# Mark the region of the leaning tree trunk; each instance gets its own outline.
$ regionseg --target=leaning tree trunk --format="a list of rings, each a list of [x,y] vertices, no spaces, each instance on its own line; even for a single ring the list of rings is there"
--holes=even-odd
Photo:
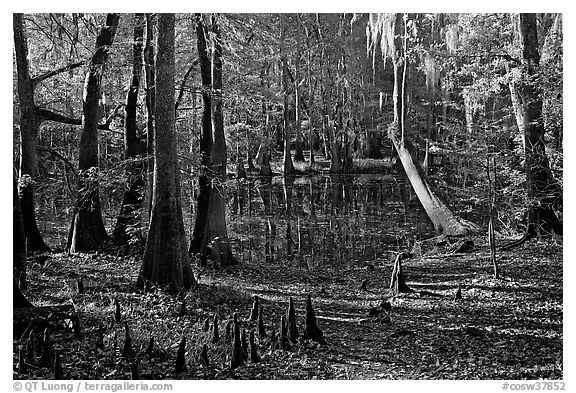
[[[212,31],[214,39],[212,53],[212,108],[211,106],[213,144],[211,154],[212,164],[210,178],[210,189],[206,226],[204,230],[202,246],[200,252],[201,265],[205,266],[208,258],[212,260],[216,266],[224,267],[236,264],[237,260],[233,257],[227,233],[225,210],[226,206],[226,193],[224,185],[227,178],[226,171],[227,157],[222,106],[222,44],[220,32],[215,17],[212,15]]]
[[[545,132],[542,114],[542,93],[532,80],[537,75],[540,59],[538,44],[536,14],[520,14],[519,32],[523,55],[522,60],[522,79],[510,86],[511,94],[519,130],[523,133],[524,139],[527,206],[527,223],[525,235],[519,242],[551,233],[562,235],[563,231],[563,225],[556,215],[554,207],[562,204],[562,194],[559,186],[552,176],[548,159],[546,155],[544,136]]]
[[[418,198],[438,233],[450,236],[460,236],[469,234],[479,229],[476,225],[457,216],[446,206],[434,192],[420,163],[416,156],[416,152],[405,131],[405,110],[406,106],[404,90],[406,60],[402,38],[403,14],[396,14],[395,43],[396,51],[392,51],[392,60],[394,68],[394,88],[393,92],[394,112],[394,120],[388,128],[388,135],[394,145],[409,180]]]
[[[138,139],[136,119],[137,109],[137,101],[142,70],[142,63],[144,28],[144,14],[134,14],[132,78],[126,98],[125,113],[125,132],[124,136],[127,184],[117,222],[113,232],[112,239],[117,245],[132,245],[141,241],[141,233],[139,229],[140,220],[138,214],[141,208],[145,183],[145,174],[146,166],[142,158],[146,152],[146,143]]]
[[[13,24],[17,74],[17,81],[20,117],[20,192],[20,199],[24,229],[29,250],[46,251],[50,250],[42,238],[36,221],[34,203],[34,184],[38,176],[38,167],[37,144],[39,126],[43,120],[34,102],[34,85],[29,73],[28,54],[28,48],[24,30],[23,15],[16,12],[13,16]]]
[[[178,293],[191,287],[195,282],[186,247],[186,240],[180,202],[175,121],[174,75],[175,68],[174,45],[175,18],[174,14],[158,14],[158,51],[156,65],[159,71],[156,83],[157,98],[155,111],[156,119],[153,196],[151,218],[144,252],[142,266],[137,281],[137,287],[144,288],[153,285],[165,288],[171,293]]]
[[[101,91],[102,77],[109,53],[109,49],[113,42],[120,16],[119,14],[108,14],[105,26],[101,29],[96,41],[95,51],[90,60],[84,84],[83,103],[82,131],[80,143],[79,158],[79,191],[69,237],[67,248],[70,252],[83,252],[96,250],[108,237],[104,225],[101,212],[98,185],[98,107]]]
[[[195,221],[194,227],[192,232],[189,250],[189,255],[192,256],[200,252],[201,249],[208,216],[208,210],[210,194],[211,182],[209,174],[212,163],[211,158],[211,153],[213,144],[212,133],[211,102],[210,87],[212,83],[211,68],[211,61],[208,55],[207,47],[206,36],[201,14],[196,14],[196,25],[197,47],[198,52],[202,84],[202,95],[203,109],[201,122],[202,126],[200,141],[201,168],[199,176],[199,189]]]

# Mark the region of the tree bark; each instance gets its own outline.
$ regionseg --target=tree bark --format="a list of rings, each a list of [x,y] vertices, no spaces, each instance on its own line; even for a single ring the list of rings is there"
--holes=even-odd
[[[315,142],[314,133],[314,89],[312,85],[312,51],[310,43],[310,37],[309,30],[304,24],[305,33],[306,37],[307,57],[308,61],[307,68],[308,96],[309,129],[309,147],[310,155],[309,162],[311,168],[315,162],[314,151]],[[300,20],[301,24],[303,22]]]
[[[31,307],[33,306],[28,300],[22,292],[22,289],[26,289],[27,285],[26,276],[27,260],[26,243],[26,239],[21,212],[21,207],[17,190],[16,178],[13,181],[13,308],[22,307]]]
[[[17,309],[17,308],[21,309],[27,307],[34,307],[33,305],[26,297],[23,293],[15,278],[13,280],[13,309]]]
[[[211,67],[211,61],[208,55],[208,48],[206,40],[206,36],[201,14],[196,14],[196,25],[197,47],[199,58],[202,86],[202,96],[203,108],[201,124],[202,130],[200,136],[200,145],[201,167],[199,178],[199,190],[195,221],[194,227],[192,233],[189,251],[189,255],[192,256],[200,252],[201,249],[208,216],[208,212],[211,183],[209,173],[212,165],[211,154],[213,144],[212,133],[211,104],[211,98],[210,89],[212,84]]]
[[[300,46],[301,48],[300,39],[300,25],[297,20],[296,24],[297,26],[297,47],[295,63],[295,74],[294,87],[295,93],[296,129],[295,152],[294,160],[296,161],[303,162],[304,160],[303,147],[301,125],[300,91],[299,87],[300,79]]]
[[[398,13],[396,17],[395,28],[395,43],[396,51],[391,55],[394,68],[394,88],[393,92],[394,112],[394,119],[388,129],[388,136],[392,141],[409,180],[417,196],[438,233],[450,236],[464,236],[480,229],[474,224],[454,215],[448,207],[434,192],[421,165],[416,156],[416,152],[405,131],[405,113],[406,107],[404,89],[405,78],[403,78],[406,59],[402,39],[403,33],[403,14]]]
[[[259,174],[260,176],[270,178],[272,177],[272,172],[270,164],[271,135],[270,128],[270,115],[266,104],[264,104],[265,111],[265,125],[263,129],[263,133],[264,133],[260,147],[259,152],[260,169]]]
[[[16,180],[14,178],[13,185],[13,271],[14,285],[20,287],[18,288],[26,289],[27,285],[26,273],[27,267],[27,263],[26,240],[22,217],[20,201],[18,195]]]
[[[288,73],[288,67],[285,46],[285,33],[286,27],[285,18],[285,14],[281,14],[281,26],[280,49],[280,54],[282,66],[282,89],[284,98],[283,109],[283,116],[284,120],[283,129],[283,149],[284,153],[283,160],[283,168],[284,176],[289,176],[293,174],[294,170],[290,149],[290,138],[292,123],[291,125],[290,106],[290,91],[291,91]]]
[[[113,232],[112,239],[117,245],[133,245],[142,241],[139,227],[140,221],[138,215],[142,202],[145,184],[145,172],[146,168],[145,161],[140,159],[146,154],[146,143],[138,139],[136,119],[137,111],[137,101],[142,69],[143,42],[144,32],[144,14],[134,14],[132,76],[126,99],[125,112],[125,132],[124,136],[127,184],[117,222]]]
[[[525,234],[521,241],[551,233],[563,235],[563,225],[556,215],[554,207],[562,204],[562,194],[559,186],[552,175],[548,159],[546,155],[544,136],[545,131],[542,113],[542,93],[533,80],[537,74],[540,61],[540,55],[538,51],[538,42],[536,14],[520,14],[519,34],[522,51],[522,79],[510,86],[512,100],[514,107],[519,130],[523,133],[524,139],[527,206],[527,224]]]
[[[100,31],[96,39],[95,51],[90,60],[84,84],[82,130],[79,153],[79,192],[72,223],[67,248],[70,252],[84,252],[96,250],[108,238],[101,214],[98,179],[98,116],[99,100],[101,96],[101,89],[102,79],[110,48],[114,39],[120,16],[119,14],[107,14],[106,23]]]
[[[146,88],[147,129],[147,154],[148,158],[147,163],[147,191],[146,196],[148,200],[147,206],[148,214],[150,218],[152,207],[153,179],[154,163],[154,140],[155,116],[154,112],[155,108],[156,92],[156,68],[154,58],[155,54],[154,33],[154,23],[152,14],[145,14],[146,24],[146,35],[143,58],[145,68]]]
[[[226,206],[226,192],[224,185],[227,179],[226,167],[227,163],[227,157],[222,104],[222,95],[223,91],[222,80],[222,40],[216,17],[212,15],[211,22],[212,33],[214,38],[212,52],[212,101],[211,105],[212,135],[213,142],[211,154],[210,190],[206,225],[204,231],[202,245],[200,251],[200,259],[203,266],[207,265],[207,259],[211,259],[217,267],[224,267],[239,263],[233,256],[227,233],[225,210]]]
[[[157,95],[155,111],[156,119],[153,199],[151,216],[142,265],[137,281],[138,288],[146,288],[150,284],[166,289],[171,293],[178,293],[191,287],[195,282],[186,247],[186,241],[180,201],[175,122],[174,76],[175,67],[174,46],[175,18],[174,14],[158,14],[158,52],[156,62],[159,71],[156,86]]]
[[[34,84],[29,74],[28,49],[24,28],[23,15],[16,12],[13,16],[13,24],[17,74],[17,84],[19,101],[20,123],[20,198],[22,218],[29,250],[40,251],[49,251],[50,249],[43,240],[37,225],[34,200],[34,183],[38,176],[38,162],[37,149],[38,131],[43,119],[38,107],[34,104]]]

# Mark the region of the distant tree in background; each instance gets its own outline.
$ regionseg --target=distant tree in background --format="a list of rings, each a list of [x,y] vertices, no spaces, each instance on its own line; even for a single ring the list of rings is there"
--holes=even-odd
[[[212,164],[211,156],[213,143],[212,130],[211,99],[211,93],[210,88],[212,84],[211,65],[211,61],[209,55],[205,29],[201,14],[196,14],[195,18],[196,26],[196,39],[200,68],[202,88],[202,102],[203,108],[202,115],[199,147],[200,151],[200,162],[201,166],[198,177],[199,190],[198,195],[195,221],[191,236],[189,252],[190,256],[193,256],[200,252],[203,242],[204,234],[207,222],[209,201],[211,188],[210,172]]]
[[[237,260],[233,257],[226,226],[226,192],[224,185],[227,179],[226,167],[227,163],[226,141],[224,131],[223,102],[222,68],[223,64],[222,40],[220,31],[216,17],[212,14],[211,21],[211,27],[213,39],[211,70],[212,85],[211,108],[212,146],[210,156],[211,166],[209,170],[210,182],[210,189],[207,216],[200,251],[201,264],[205,267],[207,259],[211,259],[218,268],[236,264]]]
[[[132,75],[126,98],[124,126],[124,139],[127,183],[118,218],[112,236],[113,241],[117,244],[126,245],[139,241],[141,237],[139,213],[142,206],[146,181],[145,175],[146,163],[142,159],[146,153],[146,141],[139,139],[136,119],[137,115],[137,104],[143,61],[143,43],[145,23],[144,14],[134,14],[133,43]]]
[[[283,104],[283,170],[284,176],[289,176],[293,174],[294,170],[290,149],[292,123],[291,114],[293,85],[290,81],[287,56],[285,46],[286,24],[286,15],[282,14],[280,16],[280,27],[281,31],[280,40],[280,58],[282,69],[282,82]]]

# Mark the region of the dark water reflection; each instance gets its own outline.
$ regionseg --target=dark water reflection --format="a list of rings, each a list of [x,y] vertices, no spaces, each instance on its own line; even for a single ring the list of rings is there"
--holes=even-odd
[[[241,262],[264,261],[271,263],[287,263],[308,268],[320,265],[349,265],[364,261],[373,261],[377,258],[388,258],[389,252],[405,246],[405,241],[433,235],[433,228],[405,177],[398,174],[334,176],[324,175],[298,177],[290,179],[276,177],[266,182],[261,179],[233,180],[228,183],[227,200],[227,223],[234,254]],[[57,198],[40,200],[37,207],[43,235],[52,247],[64,248],[74,204],[72,197],[62,193]],[[101,189],[101,196],[104,220],[110,234],[116,219],[122,195],[122,187],[111,185]],[[195,203],[190,204],[197,189],[196,179],[183,183],[182,192],[185,225],[188,237],[194,218]],[[141,228],[146,228],[146,220],[143,214]]]
[[[258,180],[239,181],[228,191],[228,227],[235,254],[242,262],[249,263],[256,260],[272,263],[291,263],[307,268],[328,264],[349,266],[362,261],[372,261],[377,258],[388,258],[390,252],[405,246],[406,242],[415,238],[432,236],[433,228],[407,181],[391,175],[374,175],[326,176],[307,176],[290,179],[274,178],[268,184]]]

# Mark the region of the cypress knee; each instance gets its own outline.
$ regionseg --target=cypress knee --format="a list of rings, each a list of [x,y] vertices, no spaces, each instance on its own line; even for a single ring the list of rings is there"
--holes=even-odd
[[[26,347],[26,354],[28,361],[34,364],[36,364],[38,361],[36,354],[36,343],[35,332],[31,329],[29,336]]]
[[[64,379],[64,375],[63,368],[59,351],[55,351],[54,362],[53,368],[54,372],[54,379],[57,380],[62,380]]]
[[[149,343],[145,352],[146,356],[147,354],[149,358],[151,358],[153,357],[154,343],[154,338],[150,336]]]
[[[199,360],[202,365],[207,368],[210,366],[208,356],[208,352],[207,345],[205,344],[203,344],[203,346],[199,356]]]
[[[234,339],[233,337],[232,355],[230,367],[232,369],[236,369],[244,364],[244,360],[243,360],[241,343],[240,330],[239,325],[237,319],[237,315],[238,314],[234,313],[233,318],[233,333]]]
[[[115,322],[118,323],[121,321],[121,315],[120,304],[118,299],[115,299]]]
[[[25,357],[24,352],[21,348],[18,352],[18,373],[23,374],[27,372],[27,368],[25,362]]]
[[[122,355],[124,357],[131,359],[134,357],[134,352],[133,350],[131,337],[129,327],[126,321],[125,323],[125,340]]]
[[[286,325],[287,323],[286,329],[287,337],[292,343],[296,342],[299,335],[297,329],[295,309],[292,297],[289,297],[289,303],[288,308],[286,314]]]
[[[321,330],[317,325],[317,321],[312,305],[311,297],[312,296],[308,295],[306,303],[306,323],[304,335],[304,338],[312,340],[324,345],[326,341]]]
[[[392,274],[391,279],[390,288],[390,292],[395,296],[401,293],[410,293],[414,291],[406,284],[404,275],[403,275],[401,263],[402,258],[402,254],[398,253],[395,260]]]
[[[241,342],[242,356],[244,360],[248,359],[248,344],[246,334],[246,330],[244,329],[242,329],[241,334]]]
[[[278,348],[282,350],[288,350],[289,346],[287,334],[287,324],[286,319],[284,315],[282,315],[280,321],[280,333],[278,339]]]
[[[42,356],[42,363],[46,365],[50,365],[52,361],[52,344],[49,330],[47,327],[44,331],[43,335]]]
[[[263,321],[263,306],[260,306],[260,310],[258,316],[258,332],[260,339],[267,337],[266,330],[265,332],[265,327]]]
[[[258,295],[254,295],[253,299],[253,303],[249,319],[253,321],[254,321],[258,320],[259,304],[259,299]]]
[[[225,339],[228,340],[229,340],[234,337],[232,337],[233,332],[232,331],[232,321],[230,320],[228,320],[225,327]]]
[[[186,338],[182,336],[182,339],[179,345],[174,372],[176,373],[180,373],[186,371],[185,357],[186,347]]]
[[[260,358],[257,351],[257,347],[255,343],[255,334],[253,330],[251,330],[249,338],[250,352],[250,358],[251,362],[255,363],[260,361]]]
[[[211,338],[212,343],[216,343],[219,341],[219,337],[218,320],[217,314],[214,315],[213,323],[212,336],[212,340]]]
[[[134,361],[130,363],[131,379],[134,380],[139,380],[141,379],[140,372],[140,368],[139,361],[140,360],[136,359]]]

